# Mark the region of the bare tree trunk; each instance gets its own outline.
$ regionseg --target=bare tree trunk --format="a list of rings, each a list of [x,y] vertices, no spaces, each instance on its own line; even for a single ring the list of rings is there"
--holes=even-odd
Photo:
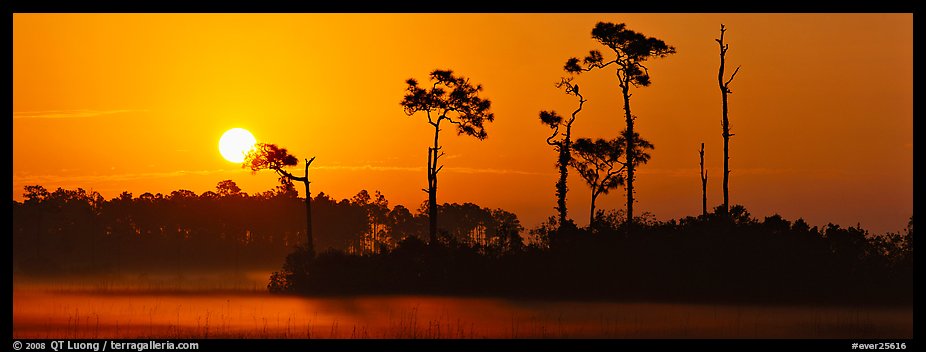
[[[728,111],[727,94],[725,90],[723,91],[722,106],[723,117],[722,121],[723,135],[724,140],[723,144],[724,148],[723,167],[724,167],[722,184],[723,194],[723,211],[725,215],[729,213],[729,155],[729,139],[730,135],[729,130]]]
[[[625,136],[626,142],[627,180],[626,178],[627,190],[627,231],[629,236],[630,228],[633,223],[633,214],[634,192],[633,186],[635,166],[634,144],[635,144],[633,129],[634,121],[631,113],[629,88],[630,82],[625,80],[621,85],[623,95],[626,124],[626,131]]]
[[[596,200],[598,196],[598,193],[596,193],[593,187],[591,195],[590,216],[589,225],[590,230],[593,227],[595,218],[596,206]]]
[[[573,111],[570,119],[566,124],[566,129],[563,141],[559,143],[560,153],[558,162],[559,164],[560,178],[557,183],[556,187],[557,193],[557,208],[560,214],[559,225],[561,227],[566,223],[568,214],[567,209],[566,200],[568,188],[567,182],[568,176],[568,166],[572,159],[571,152],[571,127],[575,120],[579,112],[581,112],[586,101],[579,91],[577,85],[572,85],[569,80],[564,79],[560,84],[565,85],[567,94],[575,94],[579,99],[579,104],[576,110]]]
[[[305,173],[303,177],[297,177],[280,168],[275,169],[278,173],[292,181],[298,181],[303,183],[306,191],[305,199],[306,209],[306,248],[311,258],[315,256],[314,244],[311,208],[311,197],[309,175],[309,170],[310,164],[315,160],[315,156],[313,158],[305,160]]]
[[[440,130],[439,125],[435,125],[434,147],[429,148],[428,173],[428,205],[429,227],[429,244],[433,245],[437,244],[437,203],[436,199],[437,187],[438,160],[440,155],[438,153],[439,149],[438,139]]]
[[[306,230],[307,238],[306,247],[308,252],[311,257],[314,257],[314,249],[313,226],[312,220],[311,199],[311,195],[308,178],[308,165],[306,165],[306,178],[303,182],[306,190],[306,196],[305,200],[306,210]]]
[[[566,138],[560,146],[560,152],[558,164],[560,176],[556,185],[557,205],[557,209],[559,213],[559,226],[561,227],[566,223],[567,215],[566,195],[568,188],[567,189],[568,166],[570,157],[569,150],[571,142],[569,138],[569,127],[567,127]]]
[[[700,175],[702,186],[702,215],[706,217],[708,213],[707,210],[707,199],[706,195],[707,181],[707,174],[704,168],[704,144],[702,141],[700,152],[700,167],[701,171]]]
[[[722,135],[724,140],[723,163],[724,168],[722,185],[723,191],[723,202],[722,209],[725,216],[729,213],[729,190],[728,186],[729,176],[729,138],[734,135],[730,133],[728,114],[728,94],[733,93],[728,87],[739,70],[738,66],[729,79],[724,83],[725,55],[730,45],[724,43],[724,38],[725,27],[721,23],[720,38],[716,40],[720,47],[720,63],[718,75],[718,83],[722,96]]]

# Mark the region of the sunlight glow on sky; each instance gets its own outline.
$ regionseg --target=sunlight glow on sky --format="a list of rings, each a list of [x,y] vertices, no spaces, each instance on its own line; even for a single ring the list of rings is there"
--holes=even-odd
[[[678,54],[649,63],[653,86],[631,90],[637,131],[656,145],[650,164],[638,168],[636,209],[664,220],[700,214],[699,145],[705,143],[710,206],[721,203],[722,145],[717,42],[721,22],[727,26],[728,68],[743,66],[731,86],[731,203],[745,205],[757,218],[777,213],[790,220],[803,217],[812,225],[857,225],[877,233],[902,230],[913,211],[913,14],[14,14],[13,19],[13,199],[22,200],[23,185],[93,189],[110,200],[122,191],[164,193],[183,188],[201,194],[225,179],[233,179],[246,193],[260,193],[276,186],[273,172],[251,173],[224,160],[215,147],[221,134],[233,127],[247,128],[262,142],[280,144],[301,159],[316,156],[311,173],[313,193],[324,192],[337,199],[348,198],[362,189],[382,191],[391,202],[415,209],[426,197],[426,154],[432,131],[423,115],[406,116],[399,105],[408,77],[425,81],[431,69],[450,69],[484,86],[483,96],[491,100],[497,121],[487,125],[488,138],[482,142],[447,130],[440,136],[446,155],[439,181],[438,201],[476,204],[513,211],[529,229],[554,214],[555,152],[544,142],[550,131],[538,121],[540,109],[569,114],[576,102],[555,87],[567,58],[603,48],[589,36],[597,21],[626,22],[629,28],[661,39],[677,48]],[[588,102],[574,125],[574,137],[611,137],[624,127],[617,81],[612,72],[588,72],[576,78]],[[589,190],[573,172],[569,180],[569,216],[584,226],[588,215]],[[599,199],[598,209],[623,209],[625,197],[621,188]]]

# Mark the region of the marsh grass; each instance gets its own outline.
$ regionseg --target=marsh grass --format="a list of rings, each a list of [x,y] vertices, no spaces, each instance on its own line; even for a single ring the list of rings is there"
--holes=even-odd
[[[314,298],[272,295],[260,290],[219,288],[203,289],[208,283],[199,282],[196,291],[189,286],[151,286],[103,280],[80,287],[66,283],[38,285],[19,284],[14,286],[13,338],[71,339],[136,338],[207,339],[211,338],[358,339],[599,338],[912,338],[912,307],[881,308],[844,306],[771,306],[525,301],[495,299],[413,296],[379,296],[332,298]]]

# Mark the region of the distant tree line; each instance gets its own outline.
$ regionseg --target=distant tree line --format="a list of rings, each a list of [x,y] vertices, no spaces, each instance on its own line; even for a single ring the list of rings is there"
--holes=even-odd
[[[262,193],[247,195],[231,179],[217,183],[216,190],[200,194],[187,190],[177,190],[165,195],[146,193],[136,196],[127,192],[106,201],[99,193],[59,188],[51,192],[39,185],[25,186],[24,202],[13,201],[13,218],[14,274],[63,275],[82,273],[164,271],[268,269],[278,267],[281,259],[298,246],[305,246],[304,199],[298,196],[291,182]],[[321,192],[312,199],[315,222],[315,247],[321,251],[335,250],[358,255],[367,255],[391,249],[408,236],[426,239],[428,222],[426,213],[399,205],[391,207],[384,195],[377,191],[372,195],[364,189],[349,199],[336,200]],[[514,237],[519,241],[523,229],[514,214],[501,209],[489,209],[469,203],[438,205],[442,218],[441,236],[465,243],[493,244]]]

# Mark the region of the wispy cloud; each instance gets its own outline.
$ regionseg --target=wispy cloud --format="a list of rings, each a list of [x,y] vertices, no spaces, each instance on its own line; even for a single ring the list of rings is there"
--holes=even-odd
[[[92,117],[106,115],[118,114],[130,112],[142,112],[147,110],[124,109],[118,110],[93,110],[82,109],[78,110],[59,110],[37,111],[27,111],[13,112],[13,119],[58,119],[81,118]]]
[[[794,175],[837,176],[845,173],[837,169],[807,169],[785,168],[759,167],[751,168],[731,168],[730,173],[740,175]],[[674,177],[692,177],[697,178],[700,172],[700,168],[649,168],[643,167],[636,172],[639,174],[646,175],[648,174]],[[708,168],[709,176],[713,172],[722,173],[722,171],[716,171],[711,168]]]
[[[311,168],[314,170],[336,170],[359,171],[396,171],[419,172],[425,172],[425,167],[399,166],[391,166],[363,164],[365,165],[323,165]],[[460,167],[447,167],[441,170],[442,173],[484,174],[508,174],[531,175],[542,175],[547,173],[510,169],[482,168]]]
[[[72,170],[62,170],[62,174],[51,175],[13,174],[13,182],[19,184],[78,183],[114,182],[158,178],[166,178],[193,175],[236,174],[249,171],[241,168],[225,168],[208,170],[181,170],[158,172],[145,172],[102,175],[67,175]],[[374,165],[364,164],[362,165],[325,165],[313,166],[311,170],[320,170],[362,172],[398,172],[421,173],[425,172],[425,167]],[[511,169],[460,167],[446,167],[440,173],[473,174],[513,175],[546,176],[556,174],[552,172],[541,172]],[[795,174],[825,176],[839,173],[835,170],[806,170],[763,168],[744,168],[732,170],[741,175],[772,175]],[[699,168],[651,168],[639,170],[641,174],[659,175],[673,177],[691,177],[698,174]],[[293,167],[294,170],[302,168]]]
[[[64,183],[89,183],[102,182],[125,181],[142,179],[161,178],[173,177],[189,175],[204,175],[219,174],[235,172],[239,172],[243,169],[234,168],[234,169],[194,170],[180,170],[164,172],[152,172],[130,173],[103,175],[13,175],[14,183],[29,184]]]
[[[482,174],[486,173],[491,174],[505,174],[528,175],[545,175],[551,173],[545,173],[529,171],[522,170],[508,169],[482,168],[474,168],[460,167],[458,168],[446,169],[443,171],[452,172],[470,174]]]
[[[365,164],[363,165],[320,165],[311,167],[312,170],[335,170],[358,171],[406,171],[415,172],[424,171],[425,167],[396,166],[373,165]]]
[[[158,172],[146,172],[100,175],[80,175],[66,174],[66,170],[62,170],[62,174],[46,174],[42,175],[28,174],[13,174],[13,183],[31,185],[31,184],[82,183],[114,182],[161,178],[166,178],[193,175],[205,175],[228,174],[247,172],[244,168],[224,168],[223,169],[201,170],[181,170]],[[425,172],[425,167],[363,165],[319,165],[311,170],[325,170],[369,172],[387,172],[391,171],[408,172]],[[549,173],[544,173],[510,169],[455,167],[442,169],[441,173],[482,174],[536,175],[544,175]]]

